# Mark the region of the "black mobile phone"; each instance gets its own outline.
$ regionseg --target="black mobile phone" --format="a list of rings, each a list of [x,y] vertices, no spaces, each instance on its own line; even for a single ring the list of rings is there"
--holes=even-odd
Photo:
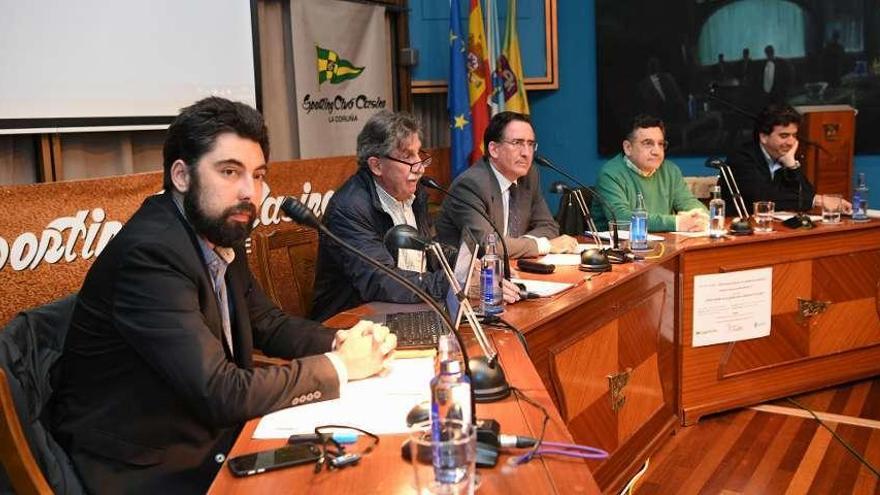
[[[310,443],[301,443],[293,445],[289,445],[275,449],[244,455],[229,459],[228,465],[233,475],[240,477],[253,475],[280,468],[315,462],[321,455],[321,450],[317,445]]]

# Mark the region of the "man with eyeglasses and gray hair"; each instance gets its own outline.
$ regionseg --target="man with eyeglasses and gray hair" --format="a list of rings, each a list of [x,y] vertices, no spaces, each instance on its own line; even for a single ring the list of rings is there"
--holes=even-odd
[[[661,119],[647,115],[638,115],[633,119],[629,132],[622,143],[623,151],[604,164],[599,172],[596,188],[613,210],[614,217],[619,220],[629,220],[636,205],[638,192],[642,194],[648,215],[647,229],[654,232],[679,231],[702,231],[708,228],[708,210],[689,190],[677,165],[671,161],[665,159],[665,152],[668,144],[665,138],[665,126]],[[607,220],[613,216],[598,201],[594,200],[594,219],[599,229],[607,229]]]
[[[422,251],[401,250],[396,257],[385,247],[384,236],[395,225],[407,224],[417,229],[422,236],[432,238],[433,230],[427,207],[427,193],[418,182],[432,162],[431,156],[422,150],[420,123],[412,116],[402,112],[381,111],[371,117],[357,137],[357,152],[358,170],[336,192],[328,203],[323,220],[330,230],[369,257],[393,269],[438,300],[443,300],[448,288],[447,279],[436,260],[425,260]],[[422,302],[409,289],[321,235],[316,270],[314,301],[311,318],[321,321],[347,309],[372,301],[403,303]],[[514,288],[505,288],[505,299],[513,303],[516,298]]]
[[[549,253],[576,252],[578,240],[566,235],[559,235],[559,226],[551,214],[541,191],[538,170],[532,164],[538,146],[530,119],[527,115],[506,111],[493,116],[484,134],[484,158],[457,177],[451,186],[452,194],[444,200],[437,224],[437,232],[441,242],[457,245],[462,227],[468,226],[480,240],[484,240],[493,230],[486,220],[471,207],[453,198],[454,195],[481,209],[504,234],[511,258],[531,257]]]

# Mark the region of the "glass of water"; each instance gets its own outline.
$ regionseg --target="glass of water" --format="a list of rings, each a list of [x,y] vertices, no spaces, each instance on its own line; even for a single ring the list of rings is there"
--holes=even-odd
[[[840,194],[823,194],[822,209],[823,221],[824,223],[835,224],[840,223],[841,217],[842,199]]]
[[[757,201],[752,205],[754,206],[755,232],[772,232],[773,230],[772,222],[775,209],[775,203],[772,201]]]
[[[418,495],[472,495],[480,483],[475,469],[476,455],[476,430],[473,425],[457,420],[440,418],[435,425],[430,421],[413,425],[410,435],[410,461],[414,471],[415,484]]]

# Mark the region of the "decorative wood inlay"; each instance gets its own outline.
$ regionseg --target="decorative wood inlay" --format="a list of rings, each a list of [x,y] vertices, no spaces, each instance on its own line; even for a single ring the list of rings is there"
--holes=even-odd
[[[611,409],[616,413],[622,409],[625,403],[626,398],[623,392],[629,380],[632,370],[630,367],[625,370],[607,375],[609,391],[609,396]]]
[[[798,314],[802,324],[805,323],[814,316],[824,313],[826,310],[832,303],[831,301],[823,301],[813,300],[797,297],[798,305]]]

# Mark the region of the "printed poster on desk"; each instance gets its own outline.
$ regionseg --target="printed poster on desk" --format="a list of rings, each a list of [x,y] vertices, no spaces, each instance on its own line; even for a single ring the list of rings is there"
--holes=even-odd
[[[694,276],[693,332],[692,347],[699,347],[769,336],[771,324],[772,284],[772,267],[706,275]]]
[[[301,158],[355,154],[356,137],[370,116],[384,109],[393,110],[390,55],[390,34],[386,24],[385,7],[338,0],[299,0],[291,3],[292,44],[298,128]]]

